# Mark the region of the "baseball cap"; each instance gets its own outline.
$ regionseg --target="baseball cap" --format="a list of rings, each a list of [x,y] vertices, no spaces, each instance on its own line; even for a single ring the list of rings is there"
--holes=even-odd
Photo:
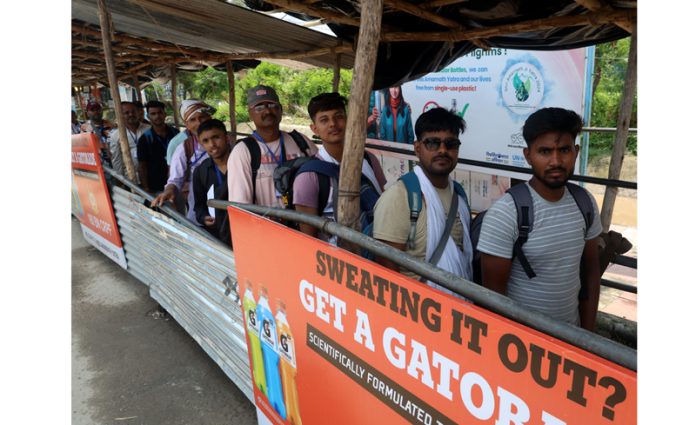
[[[188,99],[183,101],[180,107],[180,115],[185,122],[192,116],[196,113],[207,113],[211,115],[215,113],[215,109],[206,103],[200,100],[194,99]]]
[[[247,91],[247,104],[249,108],[253,107],[260,103],[265,102],[269,102],[280,103],[278,96],[275,90],[271,87],[263,85],[257,85]]]

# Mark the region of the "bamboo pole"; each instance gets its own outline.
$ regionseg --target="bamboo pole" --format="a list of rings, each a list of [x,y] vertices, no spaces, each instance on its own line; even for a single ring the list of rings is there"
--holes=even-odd
[[[614,141],[613,150],[609,167],[608,179],[619,179],[622,167],[627,140],[630,121],[637,84],[637,30],[632,34],[624,85],[624,89],[618,118],[616,136]],[[608,232],[611,224],[616,197],[618,192],[618,188],[607,186],[605,192],[602,205],[601,220],[604,232]]]
[[[172,94],[172,98],[171,100],[174,118],[175,125],[178,130],[180,123],[180,117],[177,99],[177,91],[176,68],[176,64],[171,64],[170,67],[171,89]]]
[[[133,86],[136,91],[136,99],[140,102],[142,103],[142,96],[140,91],[140,87],[138,77],[139,76],[135,75],[133,77]]]
[[[365,144],[366,124],[365,118],[368,114],[369,99],[372,88],[381,27],[383,0],[361,1],[361,18],[349,105],[349,112],[342,160],[340,170],[337,218],[339,223],[355,229],[360,230],[360,222],[359,189],[363,156]],[[350,243],[345,248],[355,252],[360,249]]]
[[[234,138],[236,139],[237,126],[236,119],[236,112],[235,79],[233,65],[233,61],[228,61],[226,64],[227,75],[229,88],[229,106],[230,128]]]
[[[337,53],[334,67],[333,82],[333,92],[338,92],[339,90],[340,77],[341,63],[341,55]]]
[[[125,165],[127,177],[132,181],[136,181],[136,175],[134,165],[132,159],[126,131],[125,119],[121,107],[121,102],[118,87],[118,80],[116,75],[110,36],[111,32],[111,21],[110,16],[104,0],[97,0],[98,9],[105,60],[111,95],[114,101],[115,112],[118,123],[119,141],[124,165]]]

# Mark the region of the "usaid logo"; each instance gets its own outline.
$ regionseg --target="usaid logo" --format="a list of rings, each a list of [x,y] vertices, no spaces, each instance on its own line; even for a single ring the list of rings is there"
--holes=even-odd
[[[528,165],[523,155],[516,154],[512,154],[511,157],[512,161],[512,165],[522,167],[527,167]]]

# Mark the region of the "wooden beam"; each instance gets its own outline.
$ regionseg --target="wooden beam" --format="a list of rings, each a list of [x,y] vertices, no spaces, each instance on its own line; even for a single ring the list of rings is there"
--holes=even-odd
[[[216,56],[208,56],[208,59],[212,61],[225,62],[231,60],[272,59],[297,59],[320,56],[327,55],[334,55],[342,53],[352,52],[353,50],[351,45],[339,45],[332,47],[324,47],[310,50],[298,51],[276,52],[259,52],[247,53],[231,54]]]
[[[448,18],[439,15],[426,9],[421,6],[401,0],[384,0],[385,4],[390,6],[394,9],[411,14],[418,17],[452,29],[462,28],[462,25],[458,22]]]
[[[366,130],[366,118],[368,114],[369,98],[372,91],[383,9],[383,4],[382,0],[361,1],[361,22],[359,32],[356,56],[348,110],[344,150],[340,168],[339,189],[337,211],[337,219],[339,223],[360,231],[360,206],[359,191]],[[359,249],[351,244],[347,246],[343,240],[340,245],[357,253]]]
[[[300,12],[332,22],[359,27],[360,25],[360,19],[349,17],[339,13],[307,5],[308,4],[287,0],[263,0],[267,3],[295,11]]]
[[[125,166],[127,176],[131,181],[136,182],[137,178],[131,155],[129,143],[126,132],[126,128],[125,119],[121,107],[121,102],[118,87],[118,83],[113,58],[113,53],[111,49],[111,38],[110,29],[112,28],[109,13],[104,0],[97,0],[99,19],[107,72],[111,94],[114,102],[114,108],[118,124],[119,139],[123,162]]]
[[[623,163],[624,155],[628,137],[628,132],[633,106],[637,83],[637,34],[635,31],[631,38],[626,74],[624,78],[624,87],[617,125],[617,129],[610,161],[608,179],[619,179]],[[604,232],[608,232],[611,224],[615,202],[618,192],[618,188],[607,186],[605,192],[600,216]]]
[[[516,34],[556,28],[614,23],[618,21],[635,21],[637,11],[617,11],[609,13],[590,13],[582,15],[566,16],[537,19],[492,27],[459,31],[433,32],[390,32],[382,33],[381,41],[386,42],[427,41],[448,41],[455,42],[471,40],[477,38],[487,38],[504,35]]]
[[[176,68],[176,64],[170,64],[170,75],[171,83],[172,99],[171,99],[174,116],[175,125],[178,130],[180,123],[180,116],[177,99],[177,89]]]
[[[615,9],[601,0],[575,0],[576,3],[584,7],[590,11],[595,12],[599,12],[608,13],[616,10]],[[633,33],[634,25],[629,21],[617,21],[615,24],[630,33]]]
[[[230,128],[234,138],[236,140],[237,127],[236,118],[236,107],[235,84],[235,79],[233,65],[233,61],[229,61],[226,63],[226,67],[229,89],[229,100],[228,102],[229,106]]]
[[[467,1],[468,0],[434,0],[429,2],[423,3],[422,2],[421,7],[428,8],[433,8],[455,4],[460,3]]]

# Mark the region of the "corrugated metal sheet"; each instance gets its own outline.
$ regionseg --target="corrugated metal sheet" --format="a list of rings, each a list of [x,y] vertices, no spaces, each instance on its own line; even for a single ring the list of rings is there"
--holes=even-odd
[[[112,196],[117,222],[124,246],[129,272],[150,288],[150,296],[161,304],[171,315],[197,342],[249,399],[254,399],[243,322],[241,306],[236,287],[236,274],[233,252],[227,247],[191,230],[169,218],[144,206],[142,197],[114,186]]]
[[[106,4],[111,14],[114,30],[137,36],[225,53],[280,52],[312,50],[323,47],[334,47],[340,42],[337,38],[247,9],[219,1],[203,0],[169,0],[156,2],[144,0],[125,1],[121,0],[107,0]],[[72,0],[72,18],[99,26],[96,0]],[[333,68],[336,56],[325,55],[311,58],[298,59],[295,61],[315,66]],[[343,53],[341,57],[341,66],[346,69],[353,68],[354,53]]]

